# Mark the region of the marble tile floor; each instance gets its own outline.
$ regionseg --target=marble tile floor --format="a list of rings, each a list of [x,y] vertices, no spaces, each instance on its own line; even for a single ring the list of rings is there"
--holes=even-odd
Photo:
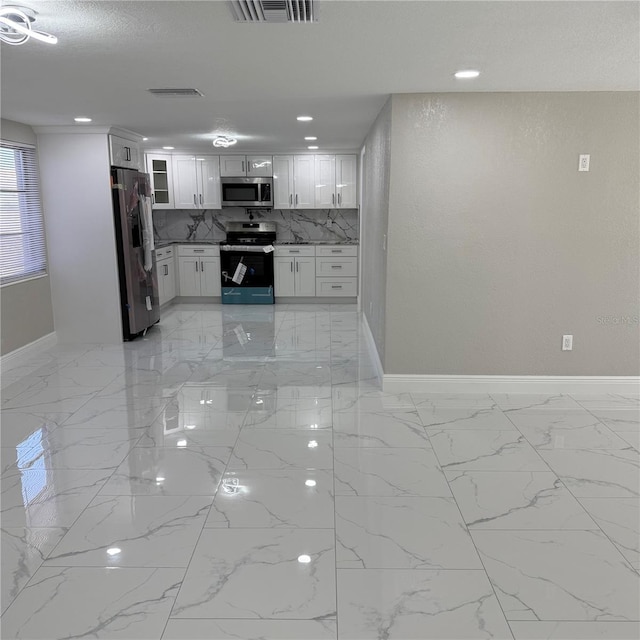
[[[224,307],[217,305],[177,305],[163,311],[161,323],[138,340],[122,345],[58,345],[2,375],[2,599],[1,638],[95,638],[167,640],[419,640],[470,639],[637,640],[640,636],[640,399],[631,395],[387,394],[380,390],[354,305],[277,305],[273,307]]]

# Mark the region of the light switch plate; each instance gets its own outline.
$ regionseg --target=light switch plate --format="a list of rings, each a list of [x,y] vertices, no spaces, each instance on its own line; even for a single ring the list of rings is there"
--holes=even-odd
[[[587,172],[589,171],[590,159],[590,155],[588,154],[583,154],[579,155],[579,164],[578,171],[583,171]]]

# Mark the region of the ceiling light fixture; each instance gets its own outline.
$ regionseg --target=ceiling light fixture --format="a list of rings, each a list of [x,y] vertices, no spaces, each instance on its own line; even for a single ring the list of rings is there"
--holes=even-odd
[[[57,38],[49,33],[32,30],[32,23],[36,20],[37,12],[27,7],[14,5],[8,5],[0,8],[0,41],[10,45],[20,45],[25,43],[31,38],[50,44],[57,44]]]
[[[218,135],[213,141],[213,146],[216,147],[227,148],[236,144],[238,140],[230,136],[224,135]]]
[[[313,119],[313,117],[309,116],[297,116],[297,120],[301,122],[305,122],[312,121]]]
[[[317,137],[315,136],[308,136],[304,138],[306,142],[307,141],[313,141],[317,140]]]
[[[462,70],[455,72],[454,76],[459,79],[472,79],[478,77],[480,74],[480,72],[476,70],[472,70]]]
[[[320,147],[316,146],[315,146],[311,145],[313,146],[308,146],[308,149],[311,150],[316,150]]]
[[[74,120],[75,122],[80,123],[87,123],[92,121],[92,119],[87,117],[75,117]]]
[[[143,137],[142,140],[144,141],[148,141],[149,138],[147,137]]]
[[[162,148],[165,150],[172,150],[176,148],[172,146],[171,146],[163,146]],[[201,401],[201,404],[204,404],[204,401]]]

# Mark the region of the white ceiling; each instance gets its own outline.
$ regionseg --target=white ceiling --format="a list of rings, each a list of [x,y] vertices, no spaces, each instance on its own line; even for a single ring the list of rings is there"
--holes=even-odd
[[[240,139],[233,152],[305,151],[304,135],[318,135],[320,150],[357,150],[389,93],[471,91],[572,91],[640,89],[640,27],[638,2],[546,1],[365,1],[319,0],[318,24],[235,24],[226,1],[63,1],[23,0],[40,13],[34,26],[59,36],[55,47],[32,41],[20,47],[2,45],[2,117],[33,125],[70,125],[79,114],[93,117],[93,124],[119,126],[149,137],[148,148],[172,145],[179,149],[210,151],[214,132],[233,134]],[[146,88],[198,88],[204,98],[158,98],[146,93]],[[459,81],[451,75],[459,68],[478,68],[483,74],[474,81]],[[294,116],[305,113],[314,116],[312,124],[297,123]]]

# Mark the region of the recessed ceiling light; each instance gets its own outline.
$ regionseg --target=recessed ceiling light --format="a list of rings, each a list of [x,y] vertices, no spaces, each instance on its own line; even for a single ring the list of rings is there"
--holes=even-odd
[[[171,146],[163,146],[162,148],[166,150],[172,150],[176,148],[172,146]]]
[[[147,137],[143,137],[142,140],[144,141],[148,141],[149,138]]]
[[[76,117],[75,116],[74,121],[80,123],[85,123],[90,122],[93,120],[91,118],[85,117]]]
[[[313,141],[317,140],[317,137],[315,136],[308,136],[304,138],[307,141]]]
[[[187,440],[185,439],[181,439],[176,442],[176,446],[179,447],[186,447],[187,445]]]
[[[297,119],[298,121],[305,122],[312,121],[313,119],[313,117],[309,116],[298,116]]]
[[[470,79],[478,77],[480,74],[480,72],[476,70],[460,70],[454,74],[456,78],[461,79]]]
[[[308,146],[308,149],[311,150],[315,150],[319,148],[318,146],[315,146],[311,145],[313,146]]]
[[[116,547],[114,547],[106,550],[107,554],[112,556],[117,555],[120,553],[121,553],[121,549]]]
[[[313,487],[317,484],[315,480],[309,479],[305,481],[305,485],[309,487]]]
[[[309,563],[311,562],[311,558],[310,556],[306,554],[303,554],[298,557],[298,562],[304,564]]]

